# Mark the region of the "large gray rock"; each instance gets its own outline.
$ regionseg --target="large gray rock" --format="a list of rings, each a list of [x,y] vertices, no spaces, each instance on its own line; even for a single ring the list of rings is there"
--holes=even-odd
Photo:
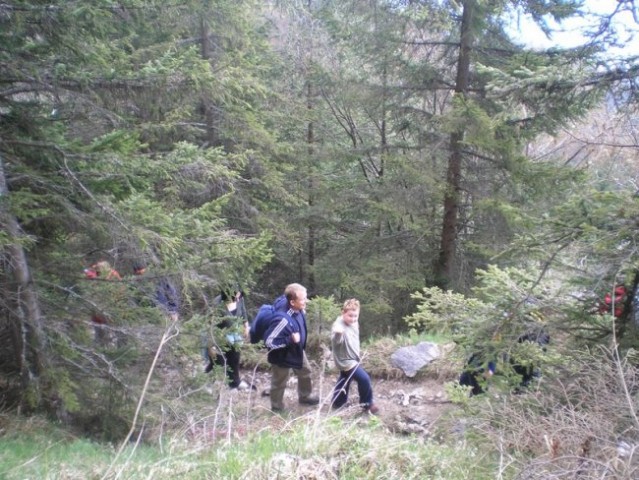
[[[440,357],[441,353],[437,344],[430,342],[420,342],[419,344],[412,346],[401,347],[391,355],[391,362],[393,366],[402,370],[406,376],[411,377],[415,376],[419,370],[434,360]]]

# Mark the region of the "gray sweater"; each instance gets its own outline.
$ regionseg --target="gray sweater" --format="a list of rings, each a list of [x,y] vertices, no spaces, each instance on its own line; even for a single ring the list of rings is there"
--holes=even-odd
[[[351,325],[346,324],[343,320],[342,316],[339,316],[334,323],[332,329],[331,342],[333,355],[336,366],[341,371],[347,371],[353,369],[359,364],[360,355],[359,323],[357,322]],[[344,331],[343,335],[334,331],[336,327],[342,327]]]

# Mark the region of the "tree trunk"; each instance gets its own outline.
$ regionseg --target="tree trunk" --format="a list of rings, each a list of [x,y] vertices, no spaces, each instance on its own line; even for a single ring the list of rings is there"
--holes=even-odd
[[[450,152],[446,180],[446,190],[444,198],[444,211],[439,255],[435,267],[435,284],[441,288],[448,289],[451,284],[456,247],[458,225],[459,203],[461,194],[462,144],[464,137],[464,129],[461,127],[451,134],[449,144]],[[474,39],[471,26],[476,5],[474,0],[465,0],[463,4],[463,11],[461,25],[460,48],[456,77],[455,92],[457,96],[465,97],[469,83],[470,61],[470,53]]]
[[[206,145],[210,147],[214,147],[219,145],[219,138],[217,130],[219,119],[216,113],[216,105],[209,96],[208,93],[204,93],[204,97],[202,100],[202,108],[204,115],[204,119],[206,127]],[[201,32],[201,52],[202,58],[212,63],[213,61],[210,42],[210,28],[205,14],[200,22]]]
[[[307,289],[313,293],[315,290],[315,278],[313,268],[315,260],[316,232],[316,228],[311,215],[308,230],[308,238],[307,251],[308,270]],[[309,158],[312,160],[315,151],[314,146],[315,141],[314,132],[314,125],[312,120],[309,120],[307,127],[307,142]],[[309,189],[308,204],[311,211],[314,205],[314,192],[315,186],[314,179],[315,175],[311,175],[309,179]],[[310,117],[313,107],[313,101],[312,96],[313,92],[310,77],[307,82],[307,107]]]
[[[15,321],[11,322],[12,333],[15,340],[15,358],[19,371],[23,392],[31,392],[30,407],[42,401],[43,393],[40,387],[40,378],[46,367],[46,361],[47,355],[45,351],[42,316],[35,287],[32,280],[25,252],[20,242],[21,230],[18,222],[14,215],[9,211],[7,203],[9,192],[5,175],[2,156],[0,159],[0,223],[7,234],[10,242],[6,247],[9,257],[10,273],[13,277],[14,288],[10,290],[13,297],[11,304],[15,306],[15,310],[9,314]],[[22,401],[26,401],[28,395],[24,395]]]
[[[309,162],[312,166],[315,152],[315,146],[314,123],[312,117],[312,112],[314,108],[313,95],[313,86],[311,76],[311,68],[313,60],[313,36],[311,31],[308,49],[308,58],[306,87],[306,100],[309,119],[307,126],[307,149],[309,157]],[[314,268],[317,230],[312,215],[309,215],[309,222],[307,232],[307,253],[306,257],[307,265],[307,277],[305,280],[307,289],[311,292],[315,292],[315,281]],[[313,209],[315,192],[317,186],[315,183],[315,175],[310,175],[308,187],[308,202],[309,210]],[[312,9],[312,0],[308,0],[307,7],[310,16]]]

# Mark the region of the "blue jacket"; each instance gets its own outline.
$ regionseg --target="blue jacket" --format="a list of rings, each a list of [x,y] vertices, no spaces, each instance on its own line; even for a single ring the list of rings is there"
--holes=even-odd
[[[305,313],[302,311],[297,312],[289,308],[288,301],[283,294],[275,300],[274,305],[275,310],[279,312],[287,313],[292,321],[290,321],[284,316],[271,322],[265,336],[265,345],[269,349],[268,358],[269,363],[285,368],[302,368],[303,364],[304,350],[306,345],[307,335],[307,330]],[[291,339],[291,334],[295,332],[300,332],[300,343],[293,343]]]
[[[160,279],[157,285],[155,298],[157,305],[168,313],[179,313],[179,296],[175,288],[169,279],[165,277]]]

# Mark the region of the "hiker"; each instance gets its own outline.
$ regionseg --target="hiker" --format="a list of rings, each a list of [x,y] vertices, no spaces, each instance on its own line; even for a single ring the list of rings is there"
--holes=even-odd
[[[214,331],[206,352],[208,363],[205,369],[205,373],[211,372],[216,364],[223,367],[228,380],[228,386],[232,389],[245,390],[250,386],[240,378],[240,348],[243,342],[244,338],[248,338],[249,323],[244,302],[244,293],[240,290],[235,290],[232,294],[227,290],[223,290],[215,299],[216,310]]]
[[[469,394],[470,396],[477,395],[484,393],[484,388],[488,379],[489,379],[495,374],[496,366],[496,362],[493,361],[485,362],[481,353],[476,352],[469,358],[463,371],[459,378],[459,382],[461,386],[471,387]]]
[[[358,320],[360,311],[360,302],[356,299],[349,299],[344,302],[340,315],[333,324],[331,332],[331,343],[334,361],[341,372],[333,392],[332,403],[332,409],[338,409],[347,404],[351,381],[357,382],[360,402],[364,410],[374,415],[378,413],[379,409],[377,405],[373,403],[373,393],[370,376],[361,366],[359,328]]]
[[[521,378],[518,389],[515,390],[516,394],[520,389],[528,387],[533,379],[541,376],[541,373],[534,363],[530,362],[526,364],[520,362],[516,362],[511,359],[511,364],[514,372],[521,376]],[[517,340],[519,344],[527,342],[537,344],[544,352],[550,341],[550,337],[543,327],[535,330],[532,330],[520,336]]]
[[[597,310],[599,314],[613,313],[613,306],[614,308],[614,317],[618,318],[621,317],[624,312],[626,304],[626,298],[627,292],[624,285],[615,285],[613,291],[614,295],[609,292],[605,293],[603,300],[600,299]]]
[[[102,260],[95,263],[88,268],[87,267],[84,271],[86,278],[93,279],[98,278],[108,280],[122,280],[121,276],[118,271],[113,268],[108,261]]]
[[[113,268],[107,260],[101,260],[84,269],[83,273],[87,279],[93,280],[120,281],[121,277],[118,271]],[[111,323],[107,314],[103,311],[96,308],[91,315],[91,322],[94,328],[94,340],[96,344],[104,345],[108,343],[110,339],[107,325]]]
[[[305,314],[305,309],[307,301],[307,289],[298,283],[292,283],[286,287],[283,295],[277,298],[274,304],[274,308],[281,316],[270,323],[265,339],[265,344],[268,349],[268,361],[271,365],[271,385],[270,389],[271,409],[275,412],[280,412],[284,410],[283,398],[286,386],[291,370],[297,376],[298,382],[297,386],[299,403],[305,405],[315,405],[319,404],[319,399],[312,395],[311,369],[305,350],[307,339],[307,330]]]
[[[158,283],[156,290],[156,294],[155,298],[158,305],[173,322],[177,322],[179,319],[179,296],[175,288],[170,279],[166,277],[162,277]]]
[[[165,276],[161,276],[157,281],[153,299],[155,305],[161,309],[173,322],[177,322],[179,318],[179,314],[180,300],[179,295],[175,287],[169,278]],[[137,263],[133,267],[133,272],[135,276],[140,277],[146,274],[147,268],[145,264]]]

